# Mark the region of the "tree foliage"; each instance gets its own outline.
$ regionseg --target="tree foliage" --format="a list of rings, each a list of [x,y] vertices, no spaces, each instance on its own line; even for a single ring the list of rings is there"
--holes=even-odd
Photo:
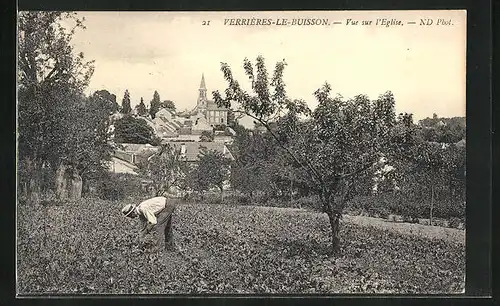
[[[123,114],[130,114],[131,112],[130,95],[128,90],[125,90],[124,96],[122,100],[122,104],[121,111]]]
[[[222,197],[225,183],[228,182],[230,174],[230,160],[224,156],[221,152],[213,150],[205,150],[200,153],[198,162],[191,172],[190,176],[193,189],[197,191],[204,191],[213,188],[219,189]]]
[[[161,107],[173,110],[175,111],[176,109],[175,103],[173,101],[169,100],[164,100],[164,101],[160,103],[160,107]]]
[[[151,118],[154,119],[156,115],[157,112],[159,111],[161,102],[160,101],[160,97],[159,93],[155,90],[154,95],[153,93],[153,98],[150,103],[150,107],[149,110]]]
[[[156,196],[164,196],[170,192],[173,187],[181,189],[185,189],[185,184],[186,174],[188,171],[188,166],[182,159],[180,149],[177,149],[168,144],[161,146],[159,151],[141,162],[140,169],[141,174],[152,180],[156,192]]]
[[[109,91],[105,90],[101,90],[94,92],[90,98],[94,101],[91,103],[97,103],[99,106],[101,108],[108,111],[111,114],[117,112],[120,108],[116,100],[116,95],[110,93]]]
[[[20,184],[34,196],[35,201],[42,182],[40,175],[42,168],[54,170],[59,168],[82,174],[102,170],[104,166],[103,161],[110,157],[107,142],[107,117],[115,106],[113,95],[103,91],[97,92],[89,99],[84,96],[83,92],[93,73],[93,61],[85,61],[83,53],[75,53],[71,41],[76,29],[84,29],[83,20],[78,18],[76,13],[50,12],[20,12],[19,17],[19,50],[18,54],[19,66],[18,74],[19,94],[18,116],[19,146],[19,159],[23,161],[20,166]]]
[[[291,99],[287,97],[283,74],[286,65],[284,61],[277,63],[270,79],[262,56],[258,56],[254,66],[248,59],[244,59],[244,70],[251,83],[252,92],[245,91],[235,79],[229,66],[225,63],[221,63],[221,70],[228,84],[224,97],[217,91],[213,92],[214,98],[218,105],[232,108],[234,113],[240,113],[252,118],[271,135],[287,157],[291,166],[301,170],[296,174],[307,175],[310,189],[315,191],[320,197],[320,207],[329,217],[332,230],[332,241],[334,250],[338,252],[340,243],[339,230],[339,221],[344,207],[353,189],[356,178],[380,166],[379,160],[385,155],[393,155],[399,150],[393,150],[395,140],[405,139],[407,116],[396,117],[394,106],[395,102],[392,93],[388,92],[373,101],[362,95],[349,99],[330,96],[331,87],[327,83],[314,93],[319,104],[313,113],[304,101]],[[400,148],[404,148],[406,144],[402,143]],[[305,122],[301,118],[309,118]]]
[[[141,98],[140,102],[136,107],[137,115],[142,116],[148,115],[147,114],[147,110],[142,97]]]
[[[442,118],[435,114],[434,114],[433,118],[427,118],[420,120],[418,124],[421,129],[422,134],[423,138],[427,141],[442,143],[454,143],[458,142],[466,137],[466,126],[465,117]]]
[[[120,119],[115,122],[115,136],[116,142],[121,143],[130,143],[143,144],[150,143],[153,141],[155,134],[153,128],[149,126],[145,120],[141,118],[136,118],[130,115],[126,115]]]
[[[202,131],[201,135],[200,136],[200,141],[203,142],[213,142],[214,138],[213,132],[207,131]]]

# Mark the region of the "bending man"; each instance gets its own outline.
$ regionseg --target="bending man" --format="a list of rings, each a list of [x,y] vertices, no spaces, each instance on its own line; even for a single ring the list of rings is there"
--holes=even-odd
[[[126,217],[133,218],[139,217],[141,223],[140,236],[144,239],[149,232],[154,229],[156,230],[157,234],[156,246],[160,248],[162,244],[165,249],[171,251],[176,249],[173,241],[172,224],[172,219],[175,208],[175,204],[167,203],[167,198],[163,197],[154,197],[142,202],[137,206],[130,204],[126,205],[122,210],[122,212]]]

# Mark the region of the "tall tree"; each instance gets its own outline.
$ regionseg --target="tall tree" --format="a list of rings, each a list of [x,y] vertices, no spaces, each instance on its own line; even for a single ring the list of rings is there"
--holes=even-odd
[[[122,105],[121,112],[124,114],[130,114],[131,112],[130,95],[128,90],[129,89],[125,90],[124,96],[122,100]]]
[[[154,119],[160,107],[161,102],[160,101],[160,97],[159,93],[155,90],[153,97],[153,98],[150,103],[150,107],[149,111],[152,119]]]
[[[83,91],[88,84],[94,70],[93,61],[86,62],[82,52],[75,54],[71,41],[76,30],[84,28],[82,20],[78,18],[76,13],[50,12],[20,12],[19,17],[18,73],[19,93],[18,117],[19,145],[19,157],[28,173],[21,174],[20,181],[26,188],[31,199],[36,202],[40,191],[42,168],[63,169],[62,174],[67,173],[64,169],[69,168],[72,172],[77,166],[72,156],[78,155],[74,150],[81,150],[83,143],[79,147],[75,144],[80,142],[86,133],[74,133],[75,130],[89,131],[86,127],[86,122],[79,121],[76,125],[74,118],[74,111],[84,102]],[[80,135],[72,138],[73,134]]]
[[[221,71],[228,84],[224,98],[217,90],[213,93],[216,103],[220,106],[231,107],[234,103],[233,111],[250,117],[263,126],[276,141],[276,143],[288,157],[291,164],[302,169],[309,179],[311,189],[320,196],[320,209],[328,215],[332,233],[332,251],[336,253],[340,252],[340,221],[344,207],[351,194],[352,187],[357,177],[367,173],[369,169],[380,167],[379,160],[383,155],[392,153],[393,128],[397,125],[394,107],[395,102],[392,93],[388,92],[373,101],[361,95],[347,101],[340,97],[330,98],[331,87],[326,84],[314,93],[319,104],[313,113],[304,101],[292,100],[287,97],[283,77],[285,62],[277,62],[271,81],[269,80],[263,57],[258,56],[255,67],[248,59],[244,60],[244,69],[251,82],[252,93],[243,90],[235,79],[229,66],[225,63],[221,63]],[[308,117],[312,117],[308,124],[299,124],[300,117]],[[287,114],[287,120],[274,124]],[[281,135],[276,131],[281,126]]]
[[[142,97],[141,98],[140,103],[136,106],[137,114],[140,116],[145,116],[147,114],[147,110]]]

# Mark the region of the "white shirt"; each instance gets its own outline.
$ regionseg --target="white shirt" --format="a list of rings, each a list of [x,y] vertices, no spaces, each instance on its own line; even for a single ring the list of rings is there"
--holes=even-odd
[[[139,215],[143,215],[147,220],[149,223],[153,224],[157,224],[157,219],[155,215],[163,209],[165,208],[167,198],[163,197],[155,197],[150,199],[149,199],[142,202],[136,207],[136,211]]]

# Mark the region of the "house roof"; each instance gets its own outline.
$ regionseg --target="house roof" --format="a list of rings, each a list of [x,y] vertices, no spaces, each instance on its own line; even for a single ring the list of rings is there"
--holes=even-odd
[[[160,108],[156,114],[156,116],[158,116],[168,112],[169,113],[172,115],[175,115],[175,111],[171,109],[167,108]]]
[[[123,160],[116,157],[112,157],[111,161],[109,163],[109,171],[115,173],[125,173],[137,175],[137,173],[138,167],[133,164]]]
[[[224,154],[224,156],[232,160],[234,160],[233,156],[227,147],[224,143],[212,142],[167,142],[176,149],[180,149],[183,145],[185,148],[185,160],[189,162],[194,162],[199,160],[198,155],[204,150],[217,151]]]
[[[190,135],[192,134],[192,130],[191,127],[181,127],[180,129],[179,127],[178,133],[181,135]]]
[[[150,145],[151,144],[140,144],[124,143],[118,144],[123,147],[123,151],[128,152],[137,153],[141,151],[148,150],[153,150],[157,149],[155,147]]]

